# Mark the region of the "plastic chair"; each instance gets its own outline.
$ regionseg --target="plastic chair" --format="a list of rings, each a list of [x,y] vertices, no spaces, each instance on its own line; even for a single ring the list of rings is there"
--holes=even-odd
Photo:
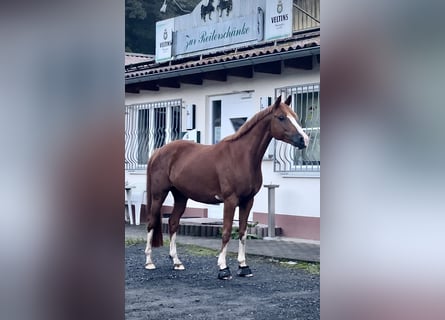
[[[146,190],[143,191],[143,192],[139,194],[137,193],[134,195],[133,202],[135,205],[135,223],[136,225],[140,225],[141,207],[142,204],[146,204]]]
[[[132,189],[135,187],[126,185],[125,188],[125,221],[129,221],[127,219],[127,215],[129,218],[130,224],[134,224],[133,220],[132,205]]]

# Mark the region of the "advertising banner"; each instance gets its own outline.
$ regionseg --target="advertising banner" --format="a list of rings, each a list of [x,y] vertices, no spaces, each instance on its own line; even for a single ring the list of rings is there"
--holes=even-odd
[[[293,0],[222,0],[218,2],[209,0],[202,0],[191,13],[162,21],[156,22],[156,62],[168,61],[177,57],[185,57],[193,55],[199,52],[209,52],[215,48],[225,47],[234,48],[241,45],[258,43],[292,36],[293,12]]]
[[[292,16],[293,6],[293,0],[268,0],[266,3],[265,22],[264,20],[265,28],[265,38],[264,40],[268,41],[292,36],[292,28],[293,20]]]
[[[170,60],[172,57],[172,48],[173,42],[172,40],[174,28],[174,18],[170,18],[172,19],[163,20],[156,23],[156,53],[155,58],[156,62],[161,62]]]
[[[177,31],[176,37],[177,41],[175,45],[175,55],[193,52],[244,42],[255,40],[257,39],[259,35],[256,26],[257,15],[254,15],[236,18],[205,26],[197,27],[182,31]]]

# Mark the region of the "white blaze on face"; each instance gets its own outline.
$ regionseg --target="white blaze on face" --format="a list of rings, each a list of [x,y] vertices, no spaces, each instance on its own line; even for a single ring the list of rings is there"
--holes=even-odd
[[[303,138],[305,143],[306,148],[307,147],[309,142],[309,138],[305,132],[303,130],[291,113],[287,113],[287,116],[292,124],[294,125],[297,130]]]

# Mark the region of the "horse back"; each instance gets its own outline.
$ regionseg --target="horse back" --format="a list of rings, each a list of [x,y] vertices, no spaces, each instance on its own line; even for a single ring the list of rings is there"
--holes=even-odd
[[[220,163],[227,161],[223,154],[222,150],[215,145],[205,145],[183,140],[176,140],[162,147],[155,152],[149,162],[149,170],[153,180],[158,184],[157,188],[168,189],[175,188],[187,197],[200,202],[211,203],[215,203],[222,202],[214,197],[221,194],[220,169],[223,165]]]

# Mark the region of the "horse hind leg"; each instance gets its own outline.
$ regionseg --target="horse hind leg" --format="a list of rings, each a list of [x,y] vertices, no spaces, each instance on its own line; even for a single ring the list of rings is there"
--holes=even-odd
[[[153,235],[153,229],[151,229],[147,234],[147,241],[145,250],[146,260],[145,265],[145,269],[152,270],[156,268],[156,267],[153,262],[151,256],[152,252],[152,248],[151,244]]]
[[[166,197],[169,191],[163,193],[158,197],[152,197],[150,201],[146,201],[151,204],[149,210],[149,220],[147,226],[147,241],[145,250],[146,260],[145,265],[145,269],[152,270],[156,268],[155,264],[153,262],[151,257],[152,251],[152,247],[157,247],[162,245],[162,220],[160,211],[162,204]],[[147,197],[153,196],[151,194],[147,194]]]
[[[173,189],[172,193],[174,197],[174,207],[171,215],[169,219],[170,246],[170,257],[172,258],[174,270],[186,270],[183,264],[180,260],[177,254],[176,243],[176,239],[177,231],[179,228],[179,223],[180,219],[184,212],[188,198],[184,196],[175,189]]]

